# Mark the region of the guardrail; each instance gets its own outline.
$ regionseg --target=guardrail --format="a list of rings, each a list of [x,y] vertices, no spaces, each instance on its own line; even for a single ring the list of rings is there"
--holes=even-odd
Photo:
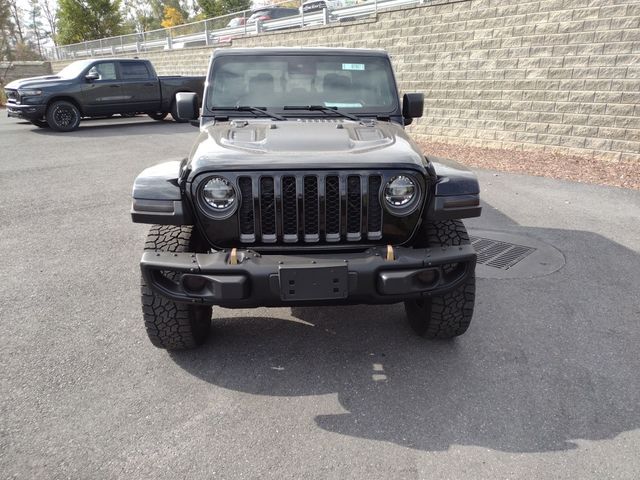
[[[298,7],[299,14],[283,18],[263,21],[250,19],[252,11],[247,10],[223,16],[162,29],[94,40],[46,49],[46,55],[51,60],[60,60],[99,56],[112,56],[122,54],[135,54],[156,50],[168,50],[199,46],[211,46],[228,43],[236,37],[273,31],[329,24],[329,23],[353,21],[377,14],[380,10],[388,10],[405,6],[433,3],[441,3],[437,0],[367,0],[361,3],[354,3],[358,0],[344,0],[355,2],[350,5],[308,13],[304,13]]]

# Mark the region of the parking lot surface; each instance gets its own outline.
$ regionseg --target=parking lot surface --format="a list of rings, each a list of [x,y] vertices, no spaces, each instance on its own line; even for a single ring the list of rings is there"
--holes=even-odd
[[[130,188],[139,171],[161,160],[185,157],[198,130],[188,125],[137,118],[87,121],[75,133],[59,134],[8,119],[0,111],[0,319],[0,471],[3,478],[143,479],[266,478],[396,479],[433,478],[637,479],[640,471],[640,294],[640,192],[479,170],[485,204],[483,217],[467,222],[473,232],[504,232],[556,248],[565,265],[550,274],[501,280],[479,270],[476,312],[469,332],[453,342],[424,341],[410,333],[401,305],[239,310],[214,309],[214,336],[200,350],[170,354],[152,347],[145,335],[140,308],[138,266],[147,227],[130,223]]]

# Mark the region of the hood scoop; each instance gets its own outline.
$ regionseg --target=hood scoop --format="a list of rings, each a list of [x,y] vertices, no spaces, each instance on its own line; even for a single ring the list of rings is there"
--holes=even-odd
[[[333,119],[316,119],[319,121],[286,121],[274,123],[258,122],[234,122],[227,124],[219,124],[209,127],[209,133],[221,146],[232,149],[248,150],[258,153],[283,153],[295,154],[309,152],[317,153],[332,152],[354,153],[370,150],[383,148],[394,143],[394,135],[381,125],[363,125],[359,123]]]

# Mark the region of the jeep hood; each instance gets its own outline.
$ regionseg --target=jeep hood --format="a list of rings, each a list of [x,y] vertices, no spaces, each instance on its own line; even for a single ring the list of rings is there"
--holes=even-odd
[[[268,119],[253,119],[207,124],[201,127],[201,132],[191,153],[191,169],[194,174],[207,170],[262,169],[391,168],[406,167],[423,170],[426,162],[420,149],[406,134],[403,128],[395,123],[374,121],[359,122],[343,119],[315,119],[272,121]]]

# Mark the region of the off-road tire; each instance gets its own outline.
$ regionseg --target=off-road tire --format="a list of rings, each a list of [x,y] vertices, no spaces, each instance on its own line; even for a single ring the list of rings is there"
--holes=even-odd
[[[156,347],[171,350],[179,350],[195,348],[205,342],[210,332],[212,310],[210,306],[193,305],[174,302],[154,293],[146,284],[143,277],[141,283],[141,291],[142,309],[146,331],[150,340]],[[151,251],[176,252],[206,252],[206,246],[195,228],[191,226],[176,226],[154,225],[150,228],[144,250]],[[167,273],[167,278],[173,279],[174,275]]]
[[[53,102],[47,109],[46,116],[46,121],[51,129],[61,132],[69,132],[77,129],[81,119],[81,114],[76,105],[68,101],[62,100]]]
[[[168,113],[169,112],[150,112],[152,113],[148,113],[147,115],[154,120],[158,121],[162,121],[163,120],[167,117]]]
[[[464,334],[469,327],[473,314],[475,298],[475,273],[472,273],[465,282],[454,290],[441,296],[435,296],[421,300],[409,300],[404,302],[408,321],[412,329],[419,335],[427,338],[438,339],[448,339]],[[448,220],[425,224],[419,233],[421,237],[416,243],[421,246],[428,247],[463,245],[470,243],[468,234],[462,220]]]
[[[171,114],[174,121],[178,123],[187,123],[189,120],[182,119],[178,117],[177,107],[177,103],[175,99],[174,99],[171,105]]]
[[[36,120],[31,120],[31,123],[39,128],[48,128],[49,126],[46,120],[44,119],[34,119]]]

